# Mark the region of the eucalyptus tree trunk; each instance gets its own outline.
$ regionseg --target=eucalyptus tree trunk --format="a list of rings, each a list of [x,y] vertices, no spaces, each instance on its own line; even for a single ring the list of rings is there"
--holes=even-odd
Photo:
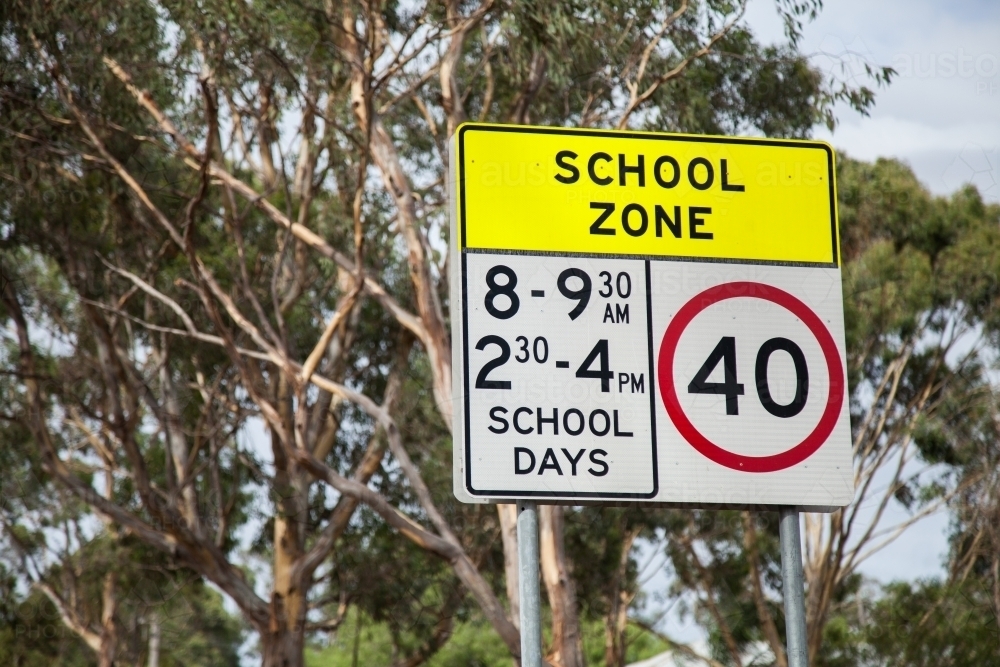
[[[100,639],[100,645],[98,651],[98,667],[113,667],[118,646],[118,629],[115,621],[115,617],[118,607],[117,587],[118,579],[116,572],[109,572],[104,578],[102,594],[102,609]]]
[[[585,667],[583,653],[575,585],[570,572],[564,546],[564,510],[563,506],[546,505],[539,507],[539,549],[540,567],[547,591],[552,615],[552,643],[549,653],[549,661],[556,667]]]
[[[262,667],[304,667],[304,635],[301,631],[297,632],[285,628],[281,631],[261,637],[262,651],[261,649]]]

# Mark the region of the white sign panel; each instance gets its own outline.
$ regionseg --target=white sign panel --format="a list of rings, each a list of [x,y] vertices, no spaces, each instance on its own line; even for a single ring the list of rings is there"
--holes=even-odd
[[[548,257],[543,261],[529,256],[468,253],[465,260],[469,354],[469,390],[466,395],[467,423],[477,425],[468,485],[478,494],[501,497],[529,490],[535,494],[582,497],[653,497],[657,490],[655,404],[651,380],[655,364],[649,342],[647,262],[639,260]]]
[[[453,149],[453,233],[452,294],[455,414],[455,494],[466,503],[527,498],[566,503],[633,501],[707,506],[776,504],[824,508],[848,504],[854,493],[846,378],[843,312],[834,200],[832,153],[825,144],[470,125],[460,127]]]

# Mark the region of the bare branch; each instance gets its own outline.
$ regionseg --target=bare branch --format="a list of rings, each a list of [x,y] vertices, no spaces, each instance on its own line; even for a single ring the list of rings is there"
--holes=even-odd
[[[617,125],[617,129],[625,129],[631,115],[644,103],[665,83],[681,75],[691,63],[711,53],[716,43],[725,37],[734,26],[742,19],[747,7],[747,0],[742,0],[740,8],[735,17],[724,25],[720,30],[713,34],[706,44],[684,58],[673,68],[655,79],[642,93],[638,95],[638,80],[635,84],[636,88],[630,96],[630,100]]]
[[[332,247],[318,235],[300,223],[294,222],[256,191],[215,162],[209,164],[209,173],[259,208],[273,221],[289,230],[295,237],[351,273],[357,272],[352,260]],[[126,86],[140,105],[150,113],[163,130],[170,135],[190,158],[186,163],[193,169],[200,169],[203,158],[196,148],[159,109],[150,95],[134,86],[129,75],[110,57],[105,57],[104,61],[109,68]],[[419,318],[405,310],[386,291],[380,284],[366,276],[365,289],[405,327],[410,330],[422,341],[427,341],[428,335],[424,325]]]

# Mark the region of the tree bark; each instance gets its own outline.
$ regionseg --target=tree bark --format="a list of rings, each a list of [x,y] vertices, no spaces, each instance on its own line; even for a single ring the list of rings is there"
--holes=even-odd
[[[756,529],[753,522],[753,518],[749,512],[743,512],[744,542],[750,566],[750,576],[754,603],[764,631],[765,636],[775,657],[775,667],[787,667],[787,659],[784,646],[780,638],[776,624],[768,608],[762,585],[758,551]]]
[[[160,368],[160,383],[164,398],[163,409],[165,416],[164,430],[169,447],[170,458],[178,487],[182,489],[181,493],[182,503],[180,509],[192,532],[200,535],[200,528],[195,487],[189,483],[188,467],[188,443],[182,427],[181,412],[182,408],[171,376],[166,345],[158,352]]]
[[[393,198],[397,211],[397,224],[408,249],[408,265],[418,313],[424,327],[424,335],[421,340],[429,359],[433,378],[432,386],[438,409],[449,429],[453,429],[451,342],[438,292],[429,265],[430,248],[423,234],[410,181],[393,140],[376,113],[371,109],[369,84],[371,63],[366,62],[362,41],[358,35],[355,17],[349,9],[345,9],[342,16],[343,35],[344,52],[351,65],[352,73],[350,91],[353,111],[358,124],[370,137],[371,158],[381,175],[387,193]],[[332,8],[328,6],[327,11],[331,19],[336,18]]]
[[[98,667],[113,667],[118,642],[117,629],[115,618],[117,610],[117,573],[113,571],[105,575],[102,594],[102,614],[101,623],[100,646],[98,653]]]
[[[464,18],[460,13],[460,0],[447,0],[446,7],[446,16],[449,29],[455,31],[439,64],[439,76],[441,88],[442,104],[447,124],[447,136],[449,140],[459,125],[467,119],[462,102],[461,93],[457,86],[456,72],[461,55],[465,35],[472,26],[468,24],[463,25]]]
[[[583,653],[574,583],[570,575],[564,548],[564,509],[560,506],[544,505],[539,507],[539,532],[540,564],[548,595],[552,616],[553,638],[548,660],[555,667],[584,667]]]
[[[619,561],[614,580],[611,587],[610,606],[605,625],[605,667],[624,667],[626,648],[625,641],[625,634],[627,627],[627,613],[629,605],[634,596],[629,594],[623,585],[626,577],[630,554],[635,541],[640,532],[637,528],[626,532],[621,548]]]
[[[271,621],[269,629],[270,641],[263,643],[272,645],[284,652],[288,646],[298,646],[300,655],[304,636],[304,620],[302,616],[305,601],[300,588],[291,576],[300,551],[294,543],[296,531],[289,529],[295,522],[285,517],[276,516],[274,524],[274,581],[270,608],[271,614]],[[302,664],[302,655],[290,661],[290,656],[281,657],[284,662],[274,662],[273,665],[282,665],[297,666]]]
[[[992,560],[993,594],[993,613],[998,630],[1000,633],[1000,557],[994,549]],[[998,655],[1000,655],[1000,645],[997,646]]]
[[[272,450],[274,458],[276,491],[279,496],[274,521],[273,544],[273,584],[267,640],[261,639],[264,646],[264,667],[301,667],[303,661],[305,600],[300,583],[294,575],[295,566],[302,553],[302,535],[299,523],[304,514],[302,485],[298,483],[298,465],[287,457],[284,446],[276,434],[272,433]],[[291,431],[293,418],[291,390],[286,379],[282,374],[277,383],[275,402],[287,431]]]
[[[270,633],[261,637],[262,649],[262,667],[304,667],[304,635],[302,631],[294,632],[286,631]]]
[[[515,627],[520,629],[519,578],[518,548],[516,520],[517,516],[516,504],[501,503],[496,506],[500,522],[503,547],[506,589],[511,620]]]
[[[147,664],[148,667],[159,667],[160,661],[160,653],[161,631],[159,617],[155,612],[150,616],[148,650],[149,652]]]
[[[530,120],[529,111],[531,105],[545,81],[547,73],[547,58],[543,51],[539,50],[533,53],[528,76],[516,99],[510,115],[511,122],[517,124],[524,124]]]

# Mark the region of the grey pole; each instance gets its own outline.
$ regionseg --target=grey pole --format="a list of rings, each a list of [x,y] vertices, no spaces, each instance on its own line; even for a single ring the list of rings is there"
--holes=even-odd
[[[793,508],[781,508],[780,513],[780,522],[779,526],[787,644],[786,649],[789,667],[808,667],[808,657],[804,595],[804,586],[798,509]]]
[[[519,573],[521,657],[521,667],[542,667],[540,608],[538,518],[537,503],[530,501],[518,501],[517,506],[517,529]]]

